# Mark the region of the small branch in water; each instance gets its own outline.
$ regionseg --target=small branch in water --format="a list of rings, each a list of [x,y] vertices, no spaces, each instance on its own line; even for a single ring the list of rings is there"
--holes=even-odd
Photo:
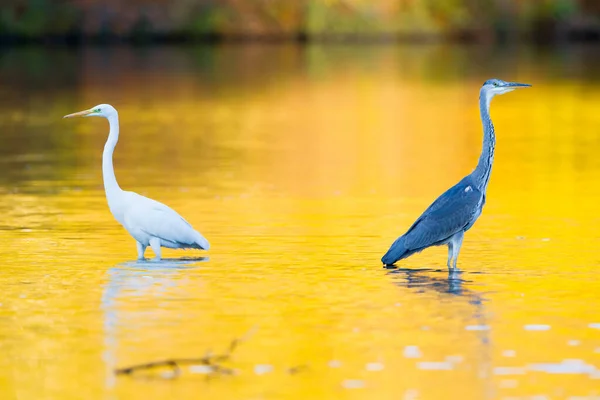
[[[299,365],[289,368],[287,371],[289,374],[294,375],[303,371],[308,370],[308,365],[302,364],[303,365]]]
[[[189,358],[169,359],[139,364],[123,368],[119,368],[115,370],[115,375],[132,375],[137,372],[154,370],[158,368],[167,367],[171,368],[173,374],[168,378],[177,378],[181,373],[181,365],[203,365],[208,367],[208,373],[212,374],[216,373],[226,375],[234,374],[234,370],[224,366],[220,363],[227,361],[240,344],[249,339],[254,333],[257,328],[253,327],[244,336],[232,340],[226,352],[222,354],[214,355],[209,351],[205,356],[198,358]]]

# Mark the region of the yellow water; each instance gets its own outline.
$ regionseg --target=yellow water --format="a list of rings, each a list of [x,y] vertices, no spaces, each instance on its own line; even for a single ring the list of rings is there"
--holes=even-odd
[[[1,59],[0,232],[0,398],[9,399],[213,398],[218,399],[582,399],[600,395],[600,341],[599,316],[600,172],[600,92],[597,49],[511,50],[432,46],[336,46],[230,46],[211,48],[84,49],[78,52],[24,48],[5,51]],[[497,151],[484,214],[466,236],[459,262],[461,278],[449,280],[445,270],[446,248],[432,248],[401,262],[399,270],[383,270],[379,260],[388,247],[437,196],[474,168],[482,141],[477,98],[480,85],[491,76],[535,85],[495,99],[491,109],[497,132]],[[211,241],[210,253],[165,250],[163,263],[136,262],[135,242],[111,217],[102,190],[101,151],[109,128],[103,119],[61,120],[62,115],[107,102],[120,110],[121,138],[115,153],[116,174],[121,186],[166,203],[178,211]],[[227,364],[236,375],[208,377],[186,367],[174,380],[160,373],[116,377],[113,369],[168,358],[202,357],[208,350],[219,352],[254,327],[254,333],[236,349]],[[534,330],[528,325],[545,325],[546,330]],[[303,366],[295,375],[288,369]]]

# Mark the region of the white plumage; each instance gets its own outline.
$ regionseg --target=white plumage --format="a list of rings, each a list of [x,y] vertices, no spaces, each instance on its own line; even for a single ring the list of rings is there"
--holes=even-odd
[[[118,222],[123,225],[126,229],[137,242],[138,258],[143,260],[146,247],[151,246],[157,260],[161,258],[161,247],[176,249],[202,249],[207,251],[210,247],[209,242],[182,217],[171,208],[159,202],[129,191],[123,191],[118,185],[114,172],[112,157],[114,149],[118,141],[119,131],[118,114],[115,108],[106,104],[102,104],[87,110],[65,116],[64,118],[97,116],[106,118],[109,122],[110,128],[110,133],[103,152],[103,177],[106,195],[110,211]]]

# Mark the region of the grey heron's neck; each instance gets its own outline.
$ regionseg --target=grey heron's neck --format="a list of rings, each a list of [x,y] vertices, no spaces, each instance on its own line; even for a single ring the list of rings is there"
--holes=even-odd
[[[106,195],[110,206],[111,199],[122,191],[117,182],[113,166],[113,155],[114,149],[118,141],[119,133],[119,123],[117,114],[107,118],[109,123],[110,131],[107,141],[104,147],[102,164],[103,178]]]
[[[494,127],[489,113],[491,98],[490,94],[482,91],[480,94],[480,111],[483,128],[483,146],[479,161],[477,166],[473,172],[472,175],[479,190],[485,192],[488,184],[492,168],[494,158],[495,142],[495,136]]]

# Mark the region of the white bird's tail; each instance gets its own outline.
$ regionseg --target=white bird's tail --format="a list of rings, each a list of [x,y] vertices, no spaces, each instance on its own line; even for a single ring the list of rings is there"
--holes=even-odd
[[[210,249],[210,245],[207,239],[203,237],[200,233],[196,232],[197,233],[197,237],[195,241],[195,245],[196,243],[200,248],[204,250],[208,250]]]

